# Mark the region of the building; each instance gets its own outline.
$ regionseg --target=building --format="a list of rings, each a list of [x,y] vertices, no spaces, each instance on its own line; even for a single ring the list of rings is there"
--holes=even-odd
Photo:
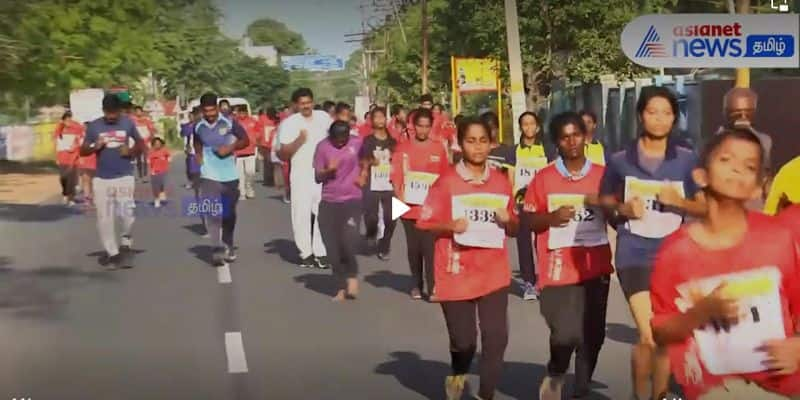
[[[276,48],[273,46],[253,46],[251,37],[243,36],[239,49],[249,57],[264,59],[269,66],[278,66],[278,54]]]

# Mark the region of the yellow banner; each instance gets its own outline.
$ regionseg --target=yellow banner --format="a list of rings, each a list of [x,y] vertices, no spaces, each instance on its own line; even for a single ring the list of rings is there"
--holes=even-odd
[[[54,123],[43,123],[41,124],[33,125],[35,136],[34,146],[32,154],[33,160],[40,161],[51,160],[55,160],[55,144],[53,140],[53,135],[56,124]]]
[[[454,58],[455,68],[454,68],[456,83],[459,92],[463,93],[467,92],[496,91],[498,82],[498,65],[497,60],[477,58]]]

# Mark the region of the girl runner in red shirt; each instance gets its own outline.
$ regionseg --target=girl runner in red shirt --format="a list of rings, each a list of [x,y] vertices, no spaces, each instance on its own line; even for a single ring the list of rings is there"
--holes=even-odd
[[[654,338],[658,344],[667,346],[673,373],[688,399],[800,399],[799,347],[800,287],[800,249],[790,230],[780,225],[777,219],[747,210],[744,204],[757,193],[763,177],[763,154],[759,140],[750,130],[734,129],[712,138],[704,151],[700,168],[694,171],[694,178],[707,194],[708,212],[702,219],[684,226],[666,239],[657,254],[652,276],[651,293],[654,315],[652,322]]]
[[[434,259],[434,238],[432,234],[417,228],[416,223],[430,187],[449,166],[446,153],[441,145],[428,137],[433,119],[430,110],[423,109],[415,113],[413,122],[416,128],[411,139],[398,145],[393,153],[390,179],[398,198],[409,205],[410,210],[400,217],[406,237],[408,262],[414,284],[410,291],[411,297],[416,300],[422,299],[423,285],[423,273],[427,282],[429,301],[435,302],[433,265]]]
[[[589,393],[589,386],[605,336],[606,315],[610,275],[613,271],[605,217],[601,208],[597,207],[599,187],[605,168],[588,160],[585,155],[586,128],[580,116],[572,111],[555,116],[550,125],[550,132],[553,142],[557,145],[560,156],[555,162],[540,170],[526,192],[524,203],[525,217],[529,219],[532,230],[537,233],[536,249],[540,267],[538,285],[542,288],[540,310],[550,329],[550,359],[547,366],[547,376],[541,384],[539,398],[543,400],[560,400],[565,377],[574,351],[576,355],[575,365],[576,387],[572,397],[586,397]]]
[[[77,164],[79,157],[79,149],[83,132],[83,126],[72,120],[72,113],[68,110],[62,117],[62,121],[57,125],[54,134],[54,140],[56,147],[56,159],[60,173],[60,180],[62,188],[63,203],[70,206],[74,205],[75,189],[77,181]]]
[[[151,183],[154,199],[154,205],[156,208],[160,207],[162,202],[166,201],[166,194],[165,190],[166,184],[166,177],[168,173],[171,159],[171,155],[169,150],[165,146],[164,140],[159,136],[154,136],[151,141],[151,149],[147,155],[150,168],[151,178]]]
[[[436,294],[441,302],[449,333],[452,362],[452,375],[447,377],[445,385],[448,400],[461,400],[465,379],[477,347],[477,315],[482,338],[479,399],[492,399],[499,380],[508,338],[508,325],[507,310],[510,269],[506,247],[507,237],[516,233],[518,225],[511,185],[503,174],[490,167],[487,162],[490,146],[489,128],[478,120],[468,120],[459,127],[458,140],[463,150],[464,160],[447,170],[432,186],[420,215],[418,227],[436,234],[434,263],[436,279]]]

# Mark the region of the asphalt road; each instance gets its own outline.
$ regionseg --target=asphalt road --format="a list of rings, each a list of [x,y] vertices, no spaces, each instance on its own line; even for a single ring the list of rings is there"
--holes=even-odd
[[[330,271],[300,269],[293,264],[297,257],[291,237],[289,206],[281,202],[278,190],[258,186],[257,198],[240,203],[236,239],[240,259],[230,267],[230,276],[208,264],[208,241],[196,233],[197,220],[180,216],[180,199],[191,194],[183,185],[183,160],[177,159],[169,180],[171,203],[157,212],[144,202],[151,198],[149,184],[138,184],[139,216],[134,227],[135,266],[132,270],[105,272],[97,263],[102,250],[98,240],[93,213],[66,209],[59,205],[21,206],[0,204],[0,342],[4,344],[0,364],[0,399],[62,400],[183,399],[443,399],[443,380],[450,370],[447,337],[440,306],[411,300],[406,292],[410,279],[406,261],[403,229],[396,230],[391,262],[363,255],[359,260],[363,276],[360,300],[337,305],[328,300],[334,291]],[[548,332],[536,302],[523,302],[515,289],[509,304],[511,331],[504,372],[496,399],[535,399],[547,359]],[[630,393],[629,348],[636,335],[618,284],[611,287],[607,337],[595,376],[595,398],[624,399]],[[477,389],[477,376],[471,375],[470,382]],[[516,270],[514,249],[509,256]]]

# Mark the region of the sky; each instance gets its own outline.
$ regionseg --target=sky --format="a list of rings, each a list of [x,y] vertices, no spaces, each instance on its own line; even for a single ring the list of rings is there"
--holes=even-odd
[[[238,40],[251,22],[260,18],[269,17],[284,23],[292,30],[302,34],[308,46],[325,55],[335,55],[346,59],[349,54],[360,46],[356,43],[345,43],[345,34],[359,32],[361,28],[360,0],[215,0],[223,16],[223,33]]]

